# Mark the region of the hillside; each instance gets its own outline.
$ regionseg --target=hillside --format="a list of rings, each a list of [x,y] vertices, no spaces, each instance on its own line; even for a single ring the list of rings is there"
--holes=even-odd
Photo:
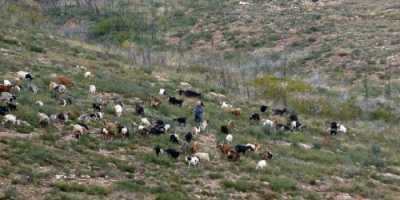
[[[300,47],[303,43],[291,43],[290,33],[284,41],[256,46],[254,52],[262,54],[275,48],[279,44],[287,44],[275,53],[283,54],[302,49],[308,51],[328,45],[330,50],[308,59],[303,72],[290,71],[290,76],[281,79],[263,75],[256,79],[237,80],[233,71],[228,77],[213,73],[226,73],[223,69],[200,65],[186,65],[182,68],[160,63],[148,66],[139,63],[133,64],[130,58],[122,51],[112,50],[92,41],[79,40],[55,33],[61,26],[48,22],[55,19],[40,10],[36,1],[27,1],[2,5],[0,37],[0,80],[13,80],[16,72],[22,70],[31,72],[34,77],[32,83],[38,86],[39,92],[35,94],[28,90],[28,80],[21,82],[22,90],[17,95],[17,111],[11,112],[19,119],[28,123],[20,125],[0,125],[0,199],[233,199],[397,199],[400,194],[400,170],[398,112],[391,103],[379,105],[370,110],[361,108],[353,98],[342,98],[342,93],[332,88],[326,88],[300,78],[309,69],[314,69],[319,73],[328,72],[330,82],[341,85],[342,73],[352,76],[353,69],[331,73],[340,67],[340,63],[332,60],[341,45],[334,45],[325,32],[336,34],[327,28],[331,22],[340,30],[357,29],[352,20],[343,23],[321,19],[316,32],[309,35],[300,34],[301,42],[313,35],[321,35],[317,46]],[[171,96],[178,96],[177,89],[186,89],[182,82],[190,83],[192,89],[202,93],[209,127],[193,139],[200,144],[200,151],[209,153],[212,161],[200,163],[198,167],[188,167],[183,155],[176,160],[165,155],[157,156],[153,149],[155,145],[179,149],[179,145],[169,142],[169,133],[178,133],[181,139],[194,125],[192,110],[197,100],[186,98],[182,108],[169,104],[167,98],[158,95],[159,88],[165,88]],[[376,2],[371,0],[349,2],[320,0],[317,6],[306,3],[308,11],[319,13],[323,18],[341,14],[336,8],[347,8],[342,12],[365,13],[359,20],[374,18],[380,23],[368,23],[362,27],[387,25],[387,32],[368,27],[377,32],[360,31],[361,35],[348,40],[361,45],[354,49],[376,46],[369,36],[384,37],[384,33],[395,32],[397,27],[385,20],[396,19],[394,1]],[[248,120],[251,113],[258,112],[260,105],[266,104],[274,108],[282,107],[282,99],[297,113],[305,129],[292,131],[281,131],[267,128],[260,123]],[[215,145],[224,141],[225,135],[220,130],[221,125],[226,125],[233,120],[233,144],[259,143],[262,148],[257,152],[249,152],[237,161],[230,161],[221,155]],[[254,1],[247,7],[239,6],[237,1],[223,1],[222,8],[210,6],[216,10],[233,10],[227,6],[233,6],[255,23],[252,27],[260,27],[257,23],[259,15],[253,14],[270,8],[277,12],[293,1]],[[78,123],[80,115],[92,112],[92,104],[99,97],[108,102],[104,111],[104,119],[88,123],[89,133],[76,140],[72,134],[72,125]],[[150,121],[161,120],[173,125],[168,134],[142,136],[137,129],[142,117],[135,114],[135,104],[144,102],[145,115]],[[72,104],[63,107],[55,100],[48,86],[58,75],[69,77],[74,84],[67,87],[67,94],[72,100]],[[116,137],[106,141],[99,133],[105,122],[117,122],[128,126],[132,133],[129,138]],[[55,123],[46,128],[40,127],[37,115],[38,111],[49,115],[69,111],[71,119],[64,124]],[[194,23],[198,30],[208,29],[215,33],[217,28],[239,22],[220,23],[217,13]],[[334,136],[329,135],[327,122],[336,120],[346,125],[348,132]],[[267,168],[256,171],[256,163],[262,159],[259,153],[267,151],[273,152],[273,158],[267,161]],[[222,100],[242,109],[239,118],[221,109]],[[264,17],[275,17],[272,31],[285,32],[278,20],[289,22],[276,14],[271,13]],[[201,1],[197,5],[190,1],[171,1],[176,8],[193,5],[201,7],[201,2],[220,2],[216,1]],[[116,117],[112,108],[120,100],[125,104],[122,117]],[[188,118],[188,124],[181,128],[173,119],[184,116]],[[149,105],[152,95],[163,101],[158,108]],[[239,89],[255,91],[253,96],[235,92],[237,83]],[[91,83],[97,87],[96,95],[87,94]],[[255,30],[241,34],[257,37],[258,33],[269,33]],[[374,55],[382,60],[387,57],[371,50],[368,55]],[[219,51],[228,51],[235,46],[229,43]],[[261,118],[273,118],[271,112],[261,113]],[[190,48],[198,49],[204,46],[195,41]],[[351,93],[356,99],[364,94],[356,90]],[[396,52],[396,45],[389,42],[390,51]],[[83,78],[86,70],[94,75],[90,78]],[[224,78],[234,86],[220,84]],[[35,104],[37,100],[43,101],[43,108]],[[377,17],[385,10],[390,13],[382,17]],[[357,87],[356,83],[346,82],[347,86]],[[280,86],[283,82],[288,86],[283,91]],[[396,106],[399,101],[394,97],[391,101]],[[211,25],[212,19],[218,19],[215,26]],[[352,45],[342,40],[342,45]],[[349,59],[350,66],[356,59]],[[369,9],[377,10],[372,14]],[[84,66],[87,70],[76,67]]]

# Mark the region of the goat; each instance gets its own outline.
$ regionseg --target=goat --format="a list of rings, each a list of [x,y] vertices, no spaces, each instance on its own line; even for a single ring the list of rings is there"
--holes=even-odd
[[[166,89],[162,88],[160,88],[159,93],[159,95],[163,96],[167,95],[167,93]]]
[[[217,144],[216,148],[217,146],[217,150],[218,149],[220,150],[222,154],[227,155],[228,155],[229,151],[233,150],[233,147],[231,145],[227,144]]]
[[[228,134],[225,138],[226,142],[229,144],[231,144],[233,140],[233,138],[232,134]]]
[[[188,167],[192,166],[194,167],[198,165],[200,161],[200,159],[196,156],[189,156],[185,158],[187,159],[186,160],[188,164]]]
[[[13,86],[9,85],[6,85],[0,84],[0,93],[5,92],[6,92],[10,93]]]
[[[144,116],[145,112],[144,114],[144,107],[142,105],[138,104],[136,104],[135,107],[135,111],[137,115]]]
[[[180,153],[180,152],[175,149],[170,148],[168,149],[164,149],[166,150],[161,149],[161,153],[165,153],[171,157],[175,159],[177,159],[179,157]]]
[[[239,108],[234,108],[227,110],[235,116],[238,117],[241,115],[241,109]]]
[[[273,154],[269,151],[264,152],[262,155],[261,153],[261,157],[265,160],[271,160],[273,158]]]
[[[187,118],[185,117],[181,117],[174,119],[174,121],[178,122],[179,125],[184,127],[185,125],[186,127]]]
[[[261,146],[258,144],[253,144],[249,143],[245,145],[249,147],[249,150],[254,151],[258,151],[259,150]]]
[[[265,113],[267,111],[268,107],[269,106],[263,105],[261,106],[260,107],[260,111],[261,113]]]
[[[121,117],[122,116],[123,108],[122,104],[116,104],[114,107],[114,111],[117,117]]]
[[[210,157],[208,153],[200,152],[198,152],[193,155],[197,157],[202,161],[210,161]]]
[[[43,107],[44,105],[43,101],[37,100],[39,101],[37,101],[34,103],[40,107]]]
[[[94,85],[90,85],[89,88],[89,94],[91,95],[95,95],[96,93],[96,86]]]
[[[221,108],[223,109],[228,108],[232,108],[233,106],[232,105],[227,103],[224,101],[223,103],[222,101]]]
[[[178,135],[176,134],[171,134],[170,137],[170,142],[177,144],[180,144],[179,140],[180,140]]]
[[[86,79],[91,77],[92,75],[93,74],[89,71],[88,71],[84,73],[84,78],[86,78]]]
[[[269,119],[263,119],[262,121],[262,125],[265,127],[269,128],[273,128],[275,125],[274,121],[273,121]]]
[[[141,122],[144,126],[148,127],[152,125],[151,124],[150,121],[146,118],[141,118]]]
[[[92,103],[92,107],[95,112],[101,112],[103,108],[103,107],[101,103]]]
[[[67,122],[69,119],[69,113],[67,112],[63,112],[61,113],[55,114],[50,116],[50,118],[51,120],[56,122],[63,123]]]
[[[10,86],[14,84],[10,83],[12,82],[8,80],[3,80],[3,84],[6,86]]]
[[[157,107],[162,104],[161,100],[155,97],[152,97],[150,103],[151,106],[153,107]]]
[[[179,95],[183,96],[181,95],[183,95],[189,98],[201,98],[202,94],[195,91],[189,90],[180,90],[178,91]]]
[[[50,121],[50,119],[48,115],[44,113],[38,113],[37,116],[39,119],[39,125],[42,127],[47,127],[49,125]]]
[[[170,96],[169,99],[169,103],[173,105],[175,105],[181,107],[183,106],[183,100],[179,99],[178,99],[175,97]]]
[[[237,144],[236,146],[235,144],[235,148],[236,152],[244,154],[248,151],[252,149],[250,146],[241,144]]]
[[[228,126],[224,125],[220,127],[220,131],[225,134],[229,134],[229,130]]]
[[[288,112],[287,108],[282,108],[284,109],[273,109],[273,114],[276,115],[280,115],[280,116],[284,115]]]
[[[199,127],[194,126],[192,129],[192,133],[195,135],[197,135],[201,132],[201,128]]]
[[[255,121],[260,121],[260,115],[257,113],[252,113],[249,119]]]
[[[265,168],[267,165],[267,164],[266,160],[261,160],[259,161],[258,161],[256,166],[256,170],[260,170]]]
[[[190,152],[193,154],[197,153],[200,149],[200,144],[197,142],[193,142],[191,146],[190,147]]]
[[[228,160],[235,161],[239,160],[240,158],[240,153],[239,153],[236,151],[232,149],[227,153],[227,156]]]
[[[208,126],[208,120],[205,120],[201,123],[200,128],[202,131],[206,131]]]
[[[56,77],[55,80],[56,83],[61,85],[68,86],[68,87],[73,86],[73,82],[69,77],[61,75],[60,75]]]
[[[129,129],[127,126],[123,126],[119,124],[118,123],[117,130],[118,128],[118,133],[122,136],[128,138],[130,134]]]
[[[185,136],[185,140],[188,144],[189,143],[191,142],[193,138],[193,134],[190,132],[188,132]]]
[[[33,80],[33,77],[31,73],[23,71],[18,71],[17,74],[18,79],[21,80],[31,80],[29,81]]]
[[[3,124],[20,125],[20,120],[17,120],[17,117],[14,115],[10,114],[6,114],[4,117],[3,122]]]
[[[74,138],[78,139],[85,133],[89,130],[88,126],[84,124],[80,123],[76,124],[75,123],[72,127],[72,134],[76,137]]]

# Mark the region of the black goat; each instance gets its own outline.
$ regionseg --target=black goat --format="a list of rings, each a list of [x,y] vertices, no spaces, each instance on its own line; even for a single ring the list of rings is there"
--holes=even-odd
[[[229,134],[229,130],[228,126],[224,125],[223,126],[222,125],[220,129],[221,131],[221,132],[225,134]]]
[[[256,121],[260,121],[260,115],[257,113],[252,113],[250,117],[250,120]]]
[[[142,105],[138,104],[136,104],[135,109],[137,115],[143,116],[144,114],[144,107]]]
[[[333,135],[337,135],[339,126],[340,125],[336,122],[331,122],[330,125],[330,134]]]
[[[170,142],[177,144],[180,144],[178,135],[176,134],[171,134],[170,137]]]
[[[186,126],[187,118],[185,117],[180,117],[173,120],[179,123],[179,125],[184,126]]]
[[[183,95],[190,98],[201,98],[202,94],[195,91],[189,90],[179,90],[178,92],[180,93],[178,94],[182,96]]]
[[[169,103],[173,105],[175,105],[181,107],[183,106],[183,100],[179,99],[178,99],[175,97],[170,96],[169,99]]]
[[[188,144],[189,143],[191,142],[193,138],[193,134],[190,132],[188,132],[185,136],[185,140]]]
[[[281,115],[281,116],[286,114],[288,112],[287,108],[282,108],[284,109],[273,109],[273,114],[276,115]]]
[[[173,158],[176,159],[179,157],[180,153],[180,152],[174,149],[171,148],[167,149],[161,151],[167,154]]]
[[[262,112],[263,113],[267,111],[268,107],[269,106],[263,105],[261,106],[260,107],[260,112]]]
[[[154,148],[155,151],[157,156],[159,156],[160,152],[161,154],[161,149],[159,145],[156,145]]]
[[[93,102],[92,107],[95,112],[101,112],[103,108],[102,104],[98,103],[94,103]]]
[[[241,144],[237,144],[239,145],[235,145],[235,150],[236,152],[245,154],[247,151],[251,150],[251,147],[247,145]]]

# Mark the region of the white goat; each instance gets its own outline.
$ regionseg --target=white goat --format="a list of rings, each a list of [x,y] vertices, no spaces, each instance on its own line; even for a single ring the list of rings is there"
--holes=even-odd
[[[265,168],[267,165],[267,164],[266,160],[261,160],[259,161],[258,161],[256,166],[256,170],[260,170]]]
[[[114,111],[117,117],[121,117],[122,115],[123,109],[122,105],[118,104],[114,106]]]
[[[96,86],[94,85],[90,85],[89,88],[89,94],[94,95],[96,94]]]
[[[208,153],[198,152],[199,153],[196,153],[193,155],[197,157],[201,160],[206,161],[210,161],[210,157]]]
[[[233,140],[233,135],[232,134],[228,134],[225,139],[228,144],[231,144]]]
[[[200,161],[200,159],[198,157],[194,156],[189,156],[186,158],[187,164],[188,162],[188,167],[192,166],[194,167],[198,165]]]

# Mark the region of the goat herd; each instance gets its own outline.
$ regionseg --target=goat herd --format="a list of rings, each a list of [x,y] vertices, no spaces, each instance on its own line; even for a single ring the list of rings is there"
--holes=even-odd
[[[78,140],[82,135],[96,132],[105,139],[109,140],[117,137],[126,138],[135,133],[142,135],[160,135],[170,133],[172,125],[165,122],[159,119],[150,120],[145,117],[144,103],[136,103],[134,107],[134,113],[140,117],[140,121],[125,125],[121,123],[108,121],[104,117],[104,109],[109,103],[112,104],[115,117],[119,119],[128,110],[121,99],[111,101],[105,101],[100,98],[96,98],[96,101],[92,103],[92,112],[88,113],[82,114],[75,120],[71,120],[71,116],[70,112],[65,112],[49,114],[41,112],[37,113],[37,122],[41,128],[45,128],[52,124],[58,124],[63,125],[69,121],[77,121],[71,125],[71,135]],[[17,98],[20,92],[31,92],[37,94],[40,88],[33,83],[34,77],[30,72],[20,71],[15,74],[14,80],[4,80],[0,87],[0,115],[3,116],[2,125],[13,126],[18,126],[29,123],[18,118],[15,114],[18,108]],[[208,120],[201,119],[193,128],[184,135],[184,139],[180,139],[179,134],[175,133],[169,135],[169,142],[179,145],[179,148],[163,148],[159,145],[154,146],[154,150],[157,156],[165,154],[177,160],[182,154],[186,155],[185,160],[189,166],[196,166],[201,162],[205,162],[210,161],[210,154],[205,152],[200,152],[201,147],[200,142],[193,140],[200,134],[207,131],[208,124]],[[281,131],[301,131],[305,127],[300,121],[298,115],[286,108],[280,109],[272,109],[265,105],[260,105],[259,112],[251,113],[249,119],[250,123],[260,124],[269,129]],[[227,124],[220,127],[220,132],[225,134],[225,140],[222,144],[217,144],[216,149],[225,157],[231,161],[235,161],[239,160],[241,155],[246,155],[247,152],[259,152],[262,145],[249,143],[232,145],[234,138],[232,132],[235,127],[234,121],[230,120]],[[73,85],[73,81],[68,76],[54,76],[52,81],[49,85],[49,91],[56,102],[61,106],[66,107],[74,102],[67,92]],[[161,88],[158,95],[152,96],[149,105],[154,108],[160,107],[164,100],[170,104],[179,107],[183,107],[185,98],[179,98],[169,95],[166,89]],[[241,116],[241,108],[236,108],[232,105],[226,102],[222,102],[220,107],[224,112],[229,113],[237,117]],[[348,132],[346,127],[338,122],[331,122],[328,128],[331,135]],[[179,90],[178,94],[187,98],[196,98],[202,106],[202,93],[190,90]],[[256,169],[266,168],[267,160],[272,159],[272,153],[267,150],[260,154],[261,160],[256,164]],[[171,122],[181,127],[187,127],[187,117],[180,117],[175,119]],[[88,124],[92,121],[100,121],[103,127],[98,130],[92,131]],[[90,80],[94,75],[81,65],[76,67],[84,70],[83,77]],[[96,85],[89,85],[88,90],[88,94],[92,96],[96,95]],[[261,117],[271,109],[272,115],[268,119]],[[41,101],[36,101],[34,106],[43,107],[44,103]]]

